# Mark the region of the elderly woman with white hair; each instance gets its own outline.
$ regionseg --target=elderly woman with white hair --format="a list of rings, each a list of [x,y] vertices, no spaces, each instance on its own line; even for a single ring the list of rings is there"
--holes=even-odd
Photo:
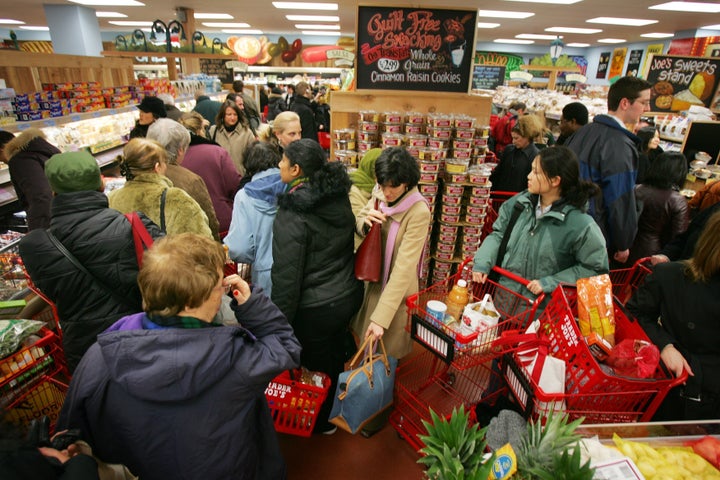
[[[166,149],[168,158],[167,169],[164,175],[171,181],[173,186],[184,190],[198,203],[207,216],[213,238],[220,241],[219,232],[219,224],[208,189],[204,181],[200,176],[181,165],[190,143],[190,134],[186,128],[176,121],[165,118],[156,120],[148,129],[147,138],[156,141]]]

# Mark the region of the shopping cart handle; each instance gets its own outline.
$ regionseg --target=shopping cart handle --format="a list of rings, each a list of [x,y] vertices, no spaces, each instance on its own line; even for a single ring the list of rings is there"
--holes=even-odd
[[[494,271],[505,277],[506,277],[526,287],[530,282],[530,281],[511,272],[507,270],[497,266],[493,266],[492,271]]]
[[[671,389],[679,386],[685,384],[689,376],[688,370],[684,369],[683,370],[682,374],[678,377],[677,377],[670,383],[670,387]]]

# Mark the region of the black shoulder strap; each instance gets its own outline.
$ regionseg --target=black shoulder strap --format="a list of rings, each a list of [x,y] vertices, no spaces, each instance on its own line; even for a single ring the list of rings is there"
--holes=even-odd
[[[49,239],[60,252],[79,270],[91,278],[104,290],[108,293],[120,303],[133,308],[137,308],[137,306],[108,286],[84,267],[75,256],[70,253],[67,249],[49,230],[45,230]]]
[[[160,226],[161,230],[163,233],[167,233],[166,231],[165,212],[165,206],[167,193],[168,189],[167,188],[162,192],[161,196],[160,205]]]
[[[506,251],[510,236],[518,219],[520,214],[523,210],[524,207],[517,201],[514,205],[513,211],[510,218],[499,247],[495,265],[500,268]],[[489,277],[496,282],[497,276],[495,272],[491,272]]]

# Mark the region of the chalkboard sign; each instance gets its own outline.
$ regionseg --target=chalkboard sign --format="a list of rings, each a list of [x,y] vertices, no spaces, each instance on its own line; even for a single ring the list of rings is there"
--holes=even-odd
[[[639,69],[640,67],[643,54],[643,50],[631,50],[629,56],[628,63],[626,69],[626,76],[638,76]]]
[[[720,73],[720,58],[654,55],[648,63],[648,70],[645,77],[653,86],[651,93],[651,110],[665,112],[687,110],[693,105],[709,107],[713,97],[713,93],[717,90]]]
[[[223,83],[232,83],[233,79],[233,71],[227,68],[226,65],[227,59],[206,58],[200,58],[200,66],[201,72],[210,75],[218,76],[222,84]]]
[[[717,163],[720,158],[720,142],[716,139],[720,138],[720,122],[704,121],[692,121],[684,138],[681,150],[685,154],[689,161],[694,160],[695,153],[702,151],[708,153],[711,157],[710,163]]]
[[[380,89],[455,92],[467,93],[470,83],[470,76],[474,50],[477,10],[424,9],[392,7],[358,6],[358,32],[356,37],[359,51],[356,75],[357,89]]]
[[[505,75],[505,66],[497,66],[475,65],[473,69],[472,84],[472,89],[484,89],[493,90],[503,83]]]

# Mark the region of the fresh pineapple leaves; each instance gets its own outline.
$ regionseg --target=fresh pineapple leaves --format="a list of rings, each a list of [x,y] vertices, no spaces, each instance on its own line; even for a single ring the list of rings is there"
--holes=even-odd
[[[483,457],[486,446],[485,438],[486,428],[480,429],[477,424],[469,425],[469,413],[463,407],[453,410],[449,420],[443,419],[430,408],[431,422],[422,421],[429,435],[419,435],[419,439],[426,445],[420,451],[424,456],[417,461],[427,466],[426,475],[428,479],[445,480],[486,480],[491,470],[494,459],[494,455],[483,464]]]

